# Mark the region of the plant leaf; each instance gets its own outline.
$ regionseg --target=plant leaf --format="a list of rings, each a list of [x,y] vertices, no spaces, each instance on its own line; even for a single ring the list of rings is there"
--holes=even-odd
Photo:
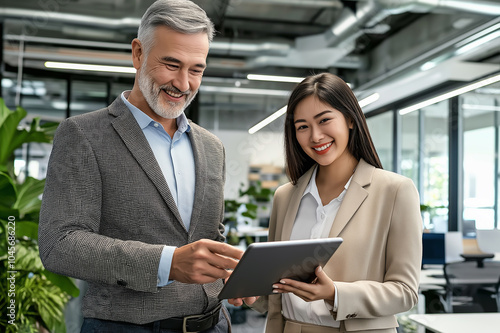
[[[45,184],[45,180],[40,180],[30,177],[28,177],[23,183],[17,186],[17,192],[18,194],[17,199],[13,207],[20,210],[20,217],[23,218],[25,214],[31,213],[35,211],[39,211],[41,205],[41,201],[39,197],[43,192]]]
[[[12,143],[17,134],[19,122],[26,116],[27,112],[21,108],[17,108],[14,112],[7,108],[3,99],[0,99],[0,118],[2,121],[0,124],[0,165],[6,165],[8,160],[16,148]]]
[[[17,270],[21,270],[31,272],[38,272],[44,269],[36,246],[29,246],[24,243],[26,242],[19,242],[16,246],[16,266]]]
[[[7,207],[11,207],[16,202],[17,198],[17,192],[16,187],[14,181],[8,174],[4,172],[0,172],[0,206]]]
[[[17,219],[19,219],[19,210],[7,207],[4,207],[0,205],[0,219],[8,220],[9,216],[13,216]]]
[[[34,118],[31,123],[29,130],[23,129],[19,130],[12,140],[12,145],[13,151],[19,147],[24,143],[30,142],[49,143],[52,141],[52,136],[46,132],[52,129],[49,127],[40,127],[40,118]]]
[[[44,270],[40,273],[42,274],[50,281],[64,292],[68,294],[73,297],[78,297],[78,296],[80,292],[79,288],[75,284],[74,280],[68,277],[64,276],[45,270]]]
[[[38,238],[38,224],[34,222],[30,221],[18,221],[20,222],[16,222],[16,234],[17,238],[21,238],[26,237],[35,240],[39,239]]]
[[[23,129],[18,129],[20,122],[27,116],[27,111],[20,107],[18,107],[13,111],[6,107],[4,100],[0,97],[0,171],[9,171],[8,162],[12,158],[14,150],[20,147],[23,143],[32,142],[51,142],[52,140],[55,124],[53,123],[43,125],[45,126],[40,126],[40,119],[36,118],[32,120],[29,130]]]

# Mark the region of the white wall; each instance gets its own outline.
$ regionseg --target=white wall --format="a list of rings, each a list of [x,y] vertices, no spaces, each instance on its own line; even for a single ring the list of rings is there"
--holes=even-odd
[[[226,173],[225,198],[233,199],[238,197],[238,190],[240,187],[240,183],[244,183],[244,188],[246,188],[248,181],[249,165],[259,165],[263,164],[272,165],[280,167],[284,167],[284,157],[283,132],[272,132],[260,131],[252,135],[245,131],[236,131],[218,130],[213,133],[220,138],[226,149]]]

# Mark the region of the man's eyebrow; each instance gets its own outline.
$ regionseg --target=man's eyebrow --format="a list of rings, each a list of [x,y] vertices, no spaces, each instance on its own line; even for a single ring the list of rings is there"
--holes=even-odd
[[[176,58],[168,56],[166,56],[161,59],[165,62],[172,62],[178,64],[182,63],[182,61]],[[193,65],[196,67],[200,67],[198,68],[204,69],[206,68],[206,64],[202,63],[200,63]]]

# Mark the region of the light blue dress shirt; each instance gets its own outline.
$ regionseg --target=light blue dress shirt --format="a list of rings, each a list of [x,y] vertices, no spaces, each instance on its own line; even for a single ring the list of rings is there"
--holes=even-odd
[[[189,230],[194,201],[195,187],[195,165],[194,156],[190,140],[187,134],[191,128],[184,113],[177,118],[177,129],[172,139],[161,124],[155,121],[127,100],[131,91],[125,91],[120,95],[123,101],[129,109],[135,118],[143,132],[150,146],[161,169],[180,214],[186,230]],[[168,281],[174,251],[177,248],[173,246],[165,246],[161,256],[158,273],[158,287],[164,286],[173,281]]]

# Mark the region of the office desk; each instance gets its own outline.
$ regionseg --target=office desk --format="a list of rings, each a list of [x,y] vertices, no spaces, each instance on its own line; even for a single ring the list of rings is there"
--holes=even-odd
[[[256,242],[260,242],[261,241],[268,236],[268,228],[256,227],[257,226],[241,225],[243,226],[238,226],[237,235],[240,237],[245,237],[247,236],[254,237]]]
[[[422,269],[420,275],[420,289],[423,290],[436,289],[437,286],[443,287],[446,286],[446,280],[444,277],[444,273],[442,265],[432,265],[430,268]],[[498,282],[498,277],[478,277],[473,279],[457,279],[453,282],[456,284],[494,284]]]
[[[444,311],[451,312],[453,300],[447,293],[446,287],[447,285],[444,276],[443,267],[440,265],[433,265],[431,266],[425,266],[425,269],[422,269],[420,274],[419,295],[419,302],[418,313],[424,313],[428,311],[432,313],[440,312]],[[488,276],[491,274],[486,274],[486,276],[476,276],[465,279],[454,279],[453,284],[456,285],[477,285],[493,285],[497,283],[498,279],[498,275],[492,276]],[[475,267],[475,263],[471,263]],[[474,268],[478,270],[481,268]]]
[[[454,314],[450,313],[444,314],[413,314],[409,315],[409,319],[426,328],[434,332],[443,333],[469,333],[473,332],[490,333],[498,333],[500,329],[500,313],[458,313]]]
[[[443,289],[446,285],[446,281],[444,277],[443,266],[441,265],[432,265],[431,267],[427,268],[421,270],[420,277],[420,282],[419,287],[420,291],[430,290]]]

